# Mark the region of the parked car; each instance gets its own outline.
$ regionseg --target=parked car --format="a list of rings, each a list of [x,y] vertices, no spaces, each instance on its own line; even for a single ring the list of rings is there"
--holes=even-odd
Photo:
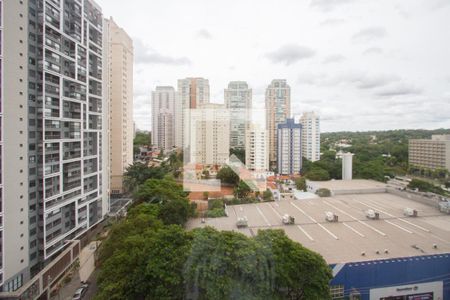
[[[72,300],[81,300],[86,292],[87,291],[87,287],[83,287],[83,286],[79,288],[75,291],[75,292],[72,298]]]

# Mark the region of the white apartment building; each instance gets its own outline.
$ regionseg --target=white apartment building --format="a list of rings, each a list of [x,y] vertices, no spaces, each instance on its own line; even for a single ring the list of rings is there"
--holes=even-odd
[[[320,117],[314,112],[306,112],[301,115],[300,122],[302,126],[302,153],[305,158],[311,161],[316,161],[320,160]]]
[[[432,135],[432,139],[413,139],[409,140],[409,166],[415,167],[434,170],[439,169],[445,169],[450,171],[450,135]]]
[[[277,165],[278,173],[284,175],[289,175],[298,174],[301,172],[302,164],[302,125],[298,123],[295,123],[294,119],[287,119],[286,122],[278,125],[277,140]]]
[[[252,90],[250,89],[245,81],[233,81],[228,84],[228,88],[224,90],[224,96],[226,108],[230,110],[230,147],[237,149],[245,149],[245,134],[250,122],[250,114],[252,106]]]
[[[73,0],[59,1],[49,0],[23,1],[1,0],[0,5],[0,24],[1,106],[0,110],[1,124],[1,182],[0,240],[1,244],[0,283],[3,292],[12,292],[17,290],[67,246],[67,241],[78,237],[102,220],[108,211],[107,195],[103,194],[103,177],[108,175],[104,167],[103,144],[107,141],[102,122],[105,103],[102,87],[103,83],[102,64],[103,47],[102,38],[102,15],[100,7],[91,0]]]
[[[189,163],[195,164],[212,165],[222,165],[229,161],[229,136],[230,132],[229,113],[223,104],[206,103],[199,106],[195,109],[190,109],[190,120],[189,135],[190,139],[186,147],[190,149],[190,156]]]
[[[176,93],[174,88],[170,86],[158,86],[152,93],[152,144],[163,150],[171,150],[175,145],[175,103]]]
[[[267,131],[264,127],[252,124],[249,128],[246,133],[246,146],[245,150],[246,160],[246,166],[248,170],[259,172],[263,172],[269,170],[268,136]]]
[[[109,76],[109,81],[107,80],[107,89],[109,100],[109,113],[110,162],[110,188],[112,194],[121,194],[123,191],[123,174],[128,166],[133,163],[133,140],[134,136],[133,113],[133,68],[134,58],[133,41],[123,29],[116,24],[112,18],[104,20],[104,34],[107,39],[105,42],[106,50],[104,57],[106,68],[106,72]]]
[[[265,97],[266,121],[266,129],[268,130],[269,142],[269,157],[270,167],[276,166],[277,152],[277,131],[278,125],[284,123],[290,116],[291,103],[290,94],[290,87],[284,79],[274,79],[268,87],[267,86]]]
[[[189,113],[190,109],[195,109],[200,105],[205,104],[210,102],[210,93],[209,80],[202,78],[186,78],[178,80],[178,87],[175,108],[175,143],[176,147],[182,147],[189,142],[189,132],[185,129],[190,128],[188,120],[190,118],[184,114]]]

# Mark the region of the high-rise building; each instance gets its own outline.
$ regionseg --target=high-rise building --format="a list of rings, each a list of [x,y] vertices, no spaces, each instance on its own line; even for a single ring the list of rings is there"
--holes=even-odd
[[[302,153],[305,158],[311,161],[316,161],[320,160],[320,117],[313,112],[306,112],[301,116],[300,120],[300,124],[302,124]]]
[[[290,97],[290,88],[285,79],[274,79],[268,87],[267,86],[265,97],[266,121],[266,128],[268,132],[269,140],[269,157],[270,167],[276,166],[277,153],[276,152],[277,132],[278,124],[283,124],[290,115],[290,108],[291,104]]]
[[[1,249],[0,278],[3,292],[11,292],[17,290],[63,249],[69,240],[76,238],[103,219],[108,209],[107,195],[103,194],[103,178],[107,172],[103,169],[103,146],[105,139],[102,124],[104,101],[102,89],[102,10],[91,0],[76,0],[56,1],[52,0],[18,1],[2,0],[0,4],[1,74],[1,170],[2,174],[0,186],[1,191],[0,232]]]
[[[175,144],[175,103],[176,93],[174,88],[170,86],[158,86],[155,91],[152,92],[152,125],[153,139],[152,143],[159,148],[165,150],[171,150]]]
[[[188,121],[189,117],[184,115],[191,109],[194,109],[203,104],[210,102],[210,88],[208,79],[200,78],[186,78],[184,79],[179,79],[178,84],[177,97],[175,107],[175,143],[176,147],[185,147],[182,145],[189,143],[189,133],[186,129],[190,127]]]
[[[190,113],[189,144],[187,145],[190,149],[190,157],[189,162],[193,164],[222,165],[229,161],[229,113],[223,104],[207,103],[199,106],[195,109],[192,109]]]
[[[248,170],[260,172],[263,171],[267,171],[269,167],[268,146],[268,138],[267,131],[264,127],[252,124],[246,132],[246,146],[245,151],[246,159],[245,164]]]
[[[250,113],[252,106],[252,90],[248,88],[248,84],[243,81],[233,81],[229,83],[228,88],[224,92],[224,96],[226,108],[230,110],[230,147],[236,149],[245,149],[245,134],[250,122]]]
[[[295,123],[294,119],[286,119],[285,123],[278,124],[277,141],[277,168],[279,174],[288,175],[298,174],[301,172],[302,164],[302,147],[301,143],[302,139],[302,125],[298,123]]]
[[[430,170],[445,169],[450,171],[450,135],[432,135],[432,139],[413,139],[409,140],[409,166],[424,169],[432,169]]]
[[[128,166],[133,163],[133,139],[134,135],[133,124],[133,71],[134,53],[132,40],[125,31],[116,24],[112,18],[104,20],[104,24],[105,36],[107,39],[105,43],[107,48],[104,56],[107,66],[106,66],[109,77],[109,84],[108,88],[109,96],[110,118],[110,178],[110,188],[112,194],[121,194],[123,191],[123,174]]]

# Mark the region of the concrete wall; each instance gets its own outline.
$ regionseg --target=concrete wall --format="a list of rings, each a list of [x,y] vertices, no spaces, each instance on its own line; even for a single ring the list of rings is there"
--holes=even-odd
[[[431,206],[439,209],[439,205],[440,199],[437,197],[429,198],[417,193],[414,193],[406,191],[402,191],[397,189],[391,188],[387,188],[387,192],[395,195],[398,196],[418,202],[423,204]]]

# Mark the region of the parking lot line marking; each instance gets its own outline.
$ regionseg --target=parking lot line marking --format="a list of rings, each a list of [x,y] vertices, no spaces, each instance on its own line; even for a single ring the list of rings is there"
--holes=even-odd
[[[440,237],[433,234],[430,234],[430,235],[439,240],[448,244],[450,244],[450,242],[441,238]]]
[[[279,207],[279,204],[276,202],[274,202],[275,206]]]
[[[378,210],[383,213],[391,217],[398,219],[398,220],[415,227],[420,229],[426,232],[430,232],[430,230],[421,226],[415,224],[401,218],[395,216],[382,210],[378,208],[381,206],[375,204],[372,202],[370,202],[374,209]],[[369,207],[371,206],[365,205]]]
[[[292,202],[290,202],[291,204],[292,205],[298,210],[302,213],[312,221],[315,223],[318,223],[315,219],[310,216],[304,211]]]
[[[338,240],[339,238],[334,234],[326,228],[321,224],[320,223],[316,223],[316,224],[329,234],[335,239]]]
[[[258,206],[256,206],[256,208],[259,213],[263,218],[266,223],[269,227],[271,226],[270,222],[268,220],[262,212]]]
[[[348,213],[331,204],[326,201],[324,201],[324,203],[334,208],[344,214],[348,216],[359,223],[369,228],[383,236],[385,236],[387,235],[383,232],[366,223],[365,222],[358,219],[354,217]]]
[[[400,226],[394,223],[387,220],[384,220],[385,222],[394,226],[408,233],[412,234],[414,232],[407,230],[407,229]]]
[[[317,225],[320,227],[334,238],[337,239],[338,239],[338,237],[322,225],[315,220],[315,219],[310,216],[304,211],[296,205],[294,203],[290,202],[292,205],[306,216]]]
[[[299,225],[296,226],[312,241],[314,241],[314,240],[303,228]]]
[[[274,211],[277,216],[281,219],[282,217],[271,204],[267,203],[268,206]]]
[[[344,222],[342,222],[342,224],[357,234],[364,238],[365,236],[365,235],[361,233],[346,223]]]

